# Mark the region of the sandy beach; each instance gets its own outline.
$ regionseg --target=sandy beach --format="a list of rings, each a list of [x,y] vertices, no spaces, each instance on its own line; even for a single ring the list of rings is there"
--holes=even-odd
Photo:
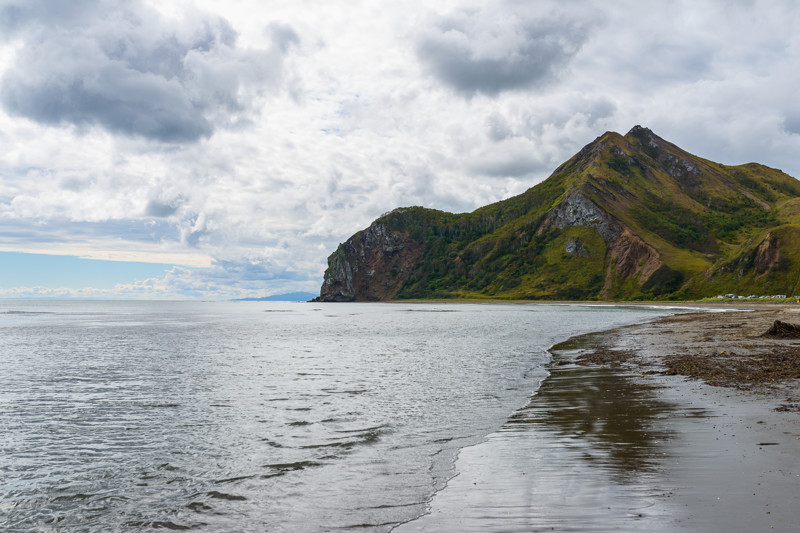
[[[729,306],[739,312],[682,314],[608,332],[579,336],[554,347],[552,372],[526,407],[515,413],[503,427],[484,442],[461,451],[457,464],[458,474],[430,503],[430,513],[395,531],[772,531],[793,532],[800,528],[800,365],[800,339],[762,338],[775,320],[800,324],[800,306],[774,305]]]

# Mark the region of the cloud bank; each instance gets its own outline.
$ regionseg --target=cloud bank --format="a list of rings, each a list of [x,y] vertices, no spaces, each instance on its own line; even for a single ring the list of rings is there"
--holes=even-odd
[[[433,19],[419,37],[416,49],[417,57],[441,83],[466,96],[478,93],[495,96],[504,91],[537,88],[555,80],[562,69],[577,52],[587,37],[589,21],[583,16],[579,17],[562,12],[555,4],[543,3],[528,6],[499,2],[476,8],[467,7]]]
[[[795,89],[800,85],[799,5],[788,1],[643,3],[627,0],[612,3],[449,0],[435,5],[417,1],[389,4],[313,0],[264,4],[250,0],[76,1],[0,0],[0,232],[5,250],[177,265],[162,277],[122,281],[105,296],[216,298],[257,296],[318,288],[331,251],[382,213],[399,206],[420,205],[461,213],[525,191],[605,130],[625,132],[638,123],[697,155],[729,165],[757,161],[800,177],[800,110]],[[43,280],[36,291],[58,290]]]
[[[0,98],[7,111],[45,125],[71,124],[80,128],[96,126],[113,133],[134,136],[165,143],[187,143],[211,136],[217,128],[250,119],[255,110],[252,103],[256,96],[281,84],[284,57],[300,39],[289,26],[271,25],[268,47],[261,49],[247,49],[237,46],[237,34],[225,18],[194,12],[180,22],[166,20],[156,11],[139,1],[63,2],[56,0],[6,2],[0,9],[0,32],[24,41],[12,67],[4,73]]]

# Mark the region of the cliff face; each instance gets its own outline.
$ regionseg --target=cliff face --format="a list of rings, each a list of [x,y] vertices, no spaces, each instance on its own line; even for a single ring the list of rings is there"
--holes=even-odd
[[[751,163],[733,167],[711,162],[686,152],[638,125],[624,136],[610,132],[599,137],[558,168],[548,179],[518,196],[463,214],[451,214],[419,207],[395,209],[346,241],[330,256],[319,301],[377,301],[408,298],[591,299],[692,298],[729,292],[778,293],[793,294],[800,280],[800,232],[800,182],[778,170]]]
[[[389,230],[383,223],[377,222],[342,243],[328,259],[328,265],[318,301],[338,302],[357,301],[385,301],[393,298],[422,254],[422,245],[409,238],[408,232]]]

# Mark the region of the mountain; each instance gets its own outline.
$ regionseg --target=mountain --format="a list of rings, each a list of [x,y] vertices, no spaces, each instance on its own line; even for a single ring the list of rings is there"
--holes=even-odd
[[[623,136],[613,132],[603,134],[556,169],[548,179],[517,196],[460,215],[421,207],[398,208],[384,215],[340,245],[329,258],[319,301],[378,301],[415,298],[465,298],[607,300],[628,299],[691,299],[726,293],[749,294],[797,294],[800,277],[800,182],[783,172],[755,163],[733,166],[719,164],[688,153],[638,125]]]

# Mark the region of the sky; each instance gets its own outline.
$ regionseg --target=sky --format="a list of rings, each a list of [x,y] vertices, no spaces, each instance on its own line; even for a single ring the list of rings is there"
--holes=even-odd
[[[638,123],[692,153],[727,165],[756,161],[800,178],[800,3],[792,1],[584,1],[506,0],[382,1],[129,0],[0,0],[0,298],[221,299],[265,296],[297,291],[319,292],[328,255],[342,242],[385,212],[401,206],[418,205],[461,213],[520,193],[546,178],[557,166],[605,131],[625,132]]]

